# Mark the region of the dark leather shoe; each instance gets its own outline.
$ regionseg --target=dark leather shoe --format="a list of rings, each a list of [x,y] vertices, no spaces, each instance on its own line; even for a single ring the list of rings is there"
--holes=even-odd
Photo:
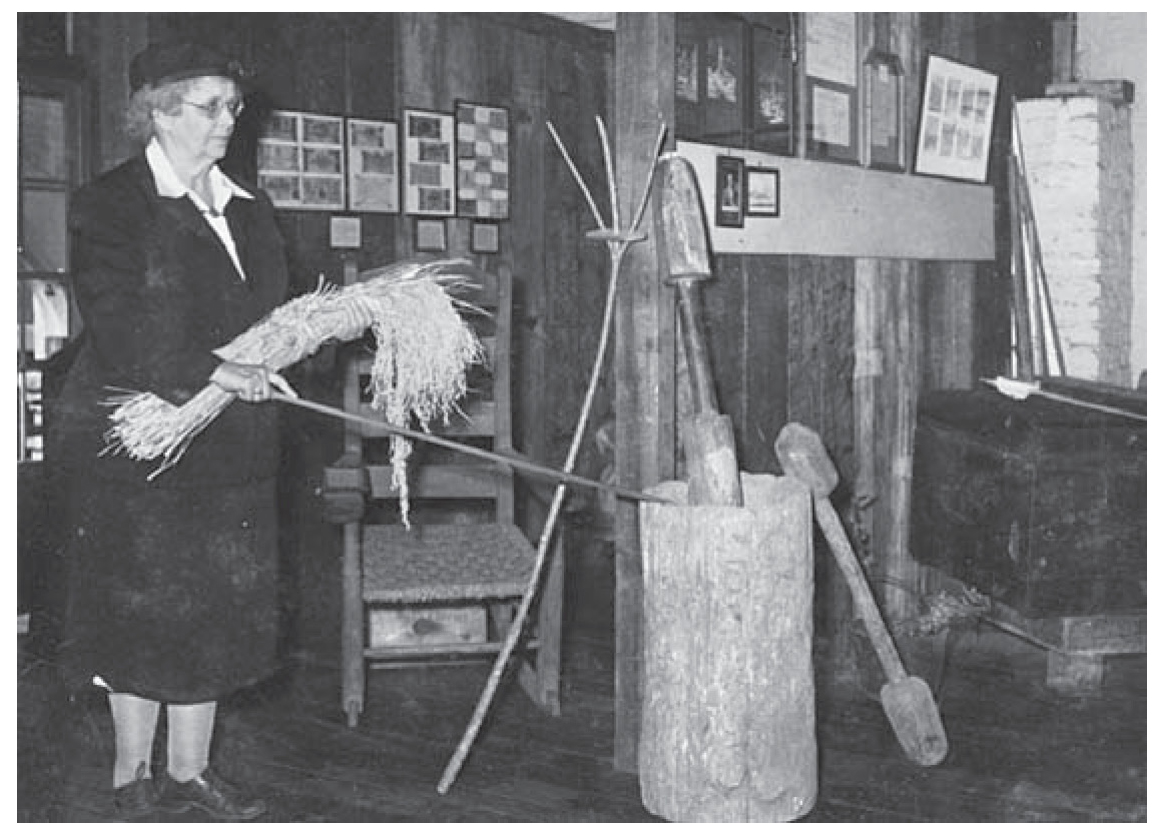
[[[153,780],[146,773],[146,767],[144,763],[139,766],[136,775],[137,779],[132,782],[114,789],[113,802],[119,818],[126,821],[144,818],[154,813],[157,806],[157,788]]]
[[[207,768],[200,776],[181,784],[168,775],[162,781],[158,804],[163,811],[170,812],[184,811],[192,807],[201,809],[216,819],[223,821],[251,821],[267,812],[267,804],[262,799],[248,799],[236,788]]]

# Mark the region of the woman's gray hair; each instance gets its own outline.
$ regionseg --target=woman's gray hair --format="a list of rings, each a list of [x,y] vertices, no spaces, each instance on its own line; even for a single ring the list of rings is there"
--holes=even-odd
[[[184,79],[154,86],[146,84],[131,95],[126,109],[125,130],[130,139],[145,146],[154,135],[152,114],[155,109],[171,114],[180,107],[182,101],[195,79]]]

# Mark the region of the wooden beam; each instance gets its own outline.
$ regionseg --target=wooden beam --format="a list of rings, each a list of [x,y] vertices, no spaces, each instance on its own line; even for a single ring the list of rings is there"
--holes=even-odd
[[[709,232],[714,253],[791,254],[931,260],[991,261],[995,258],[994,190],[991,186],[881,171],[684,141],[677,149],[695,165],[707,216],[714,217],[715,158],[723,153],[744,158],[748,164],[779,169],[780,217],[748,217],[744,228],[713,226]]]
[[[663,287],[653,238],[630,247],[623,266],[619,289],[614,369],[616,389],[616,470],[619,484],[645,488],[674,476],[674,387],[675,369],[673,293]],[[621,216],[629,222],[654,161],[652,156],[660,122],[674,125],[674,15],[670,13],[619,13],[615,39],[614,102],[613,133]],[[637,505],[621,501],[616,518],[615,569],[615,718],[614,767],[623,771],[636,771],[641,712],[640,680],[642,617],[642,580]]]

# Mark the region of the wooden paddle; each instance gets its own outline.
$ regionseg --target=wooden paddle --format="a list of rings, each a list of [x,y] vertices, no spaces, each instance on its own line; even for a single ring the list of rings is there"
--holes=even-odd
[[[671,152],[660,157],[660,259],[667,268],[667,279],[677,290],[682,331],[691,385],[693,414],[684,421],[681,432],[688,473],[689,505],[743,506],[743,497],[730,416],[719,414],[708,354],[704,339],[699,283],[712,279],[706,225],[694,170],[688,159]]]
[[[851,591],[858,616],[863,622],[888,680],[879,693],[882,706],[900,744],[909,758],[922,766],[938,765],[948,752],[948,742],[939,712],[928,684],[921,678],[907,674],[881,615],[866,578],[829,497],[838,482],[838,475],[824,446],[815,431],[796,423],[790,423],[782,429],[775,443],[776,455],[786,473],[808,485],[813,496],[816,517]]]

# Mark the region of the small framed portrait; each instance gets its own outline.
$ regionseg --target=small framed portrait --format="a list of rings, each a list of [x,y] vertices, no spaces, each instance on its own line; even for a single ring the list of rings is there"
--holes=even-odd
[[[444,219],[438,219],[416,218],[415,223],[415,249],[419,252],[444,252],[447,246],[446,235],[446,223]]]
[[[500,252],[500,227],[497,223],[474,221],[472,224],[470,246],[471,252],[478,254],[494,254]]]
[[[778,217],[780,213],[780,182],[778,169],[762,167],[747,167],[745,179],[745,214],[749,216]]]
[[[715,221],[717,226],[732,227],[744,227],[745,187],[745,162],[743,158],[728,156],[718,156],[716,166]]]

